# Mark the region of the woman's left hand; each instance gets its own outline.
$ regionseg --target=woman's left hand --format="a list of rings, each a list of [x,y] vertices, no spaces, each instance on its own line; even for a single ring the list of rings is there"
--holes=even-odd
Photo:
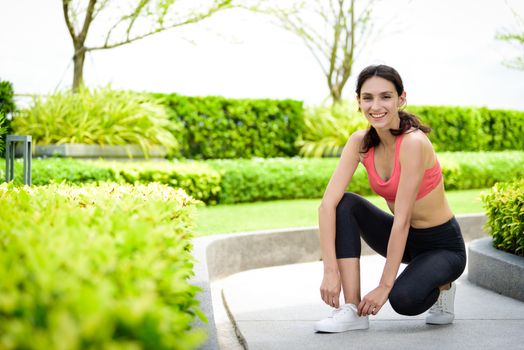
[[[358,306],[358,312],[359,316],[375,315],[379,312],[381,308],[386,302],[388,298],[391,289],[385,286],[380,286],[379,286],[367,294],[362,300]]]

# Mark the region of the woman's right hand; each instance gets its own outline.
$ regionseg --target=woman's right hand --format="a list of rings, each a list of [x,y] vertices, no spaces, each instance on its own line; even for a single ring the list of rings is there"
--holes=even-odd
[[[324,302],[330,306],[337,308],[339,307],[339,300],[341,289],[341,282],[339,272],[333,270],[331,271],[325,271],[322,282],[320,288],[321,297]]]

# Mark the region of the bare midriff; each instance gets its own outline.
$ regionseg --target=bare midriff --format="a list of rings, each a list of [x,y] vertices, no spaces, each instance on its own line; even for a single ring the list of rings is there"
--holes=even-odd
[[[429,193],[422,198],[418,199],[414,204],[411,216],[410,225],[415,228],[427,228],[436,226],[444,223],[450,220],[453,216],[453,214],[446,199],[445,194],[443,180]],[[394,215],[394,202],[387,201],[387,205]]]

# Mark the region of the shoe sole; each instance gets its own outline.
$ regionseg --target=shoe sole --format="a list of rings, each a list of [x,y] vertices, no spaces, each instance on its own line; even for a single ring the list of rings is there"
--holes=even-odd
[[[369,323],[365,324],[353,325],[341,325],[338,327],[333,327],[329,329],[315,326],[314,329],[316,332],[327,333],[339,333],[354,330],[365,330],[369,328]]]
[[[454,320],[454,316],[450,321],[445,320],[447,321],[429,320],[431,321],[426,320],[425,324],[436,325],[443,325],[452,324]]]

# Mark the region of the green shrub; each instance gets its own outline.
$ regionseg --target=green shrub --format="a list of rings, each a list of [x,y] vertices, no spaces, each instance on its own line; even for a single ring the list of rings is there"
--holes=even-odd
[[[310,107],[305,110],[304,117],[305,126],[302,134],[300,138],[297,142],[297,146],[300,147],[300,155],[310,157],[337,156],[353,132],[367,127],[368,123],[358,110],[358,106],[356,102],[352,103],[345,101],[330,106],[324,106]]]
[[[240,158],[293,156],[297,154],[295,143],[303,127],[303,111],[302,102],[290,100],[248,99],[229,99],[214,96],[204,97],[187,97],[174,94],[169,95],[155,94],[153,95],[170,110],[171,118],[184,126],[183,131],[179,134],[182,146],[182,155],[187,158],[201,159],[222,158]]]
[[[434,130],[428,135],[435,148],[440,151],[484,151],[507,150],[524,150],[524,111],[494,110],[484,108],[440,106],[411,106],[407,109],[418,116]]]
[[[498,249],[524,257],[524,178],[520,180],[508,183],[497,183],[489,193],[482,195],[482,199],[485,207],[488,220],[486,225],[490,233],[493,237],[493,244]]]
[[[14,92],[13,87],[11,82],[5,81],[0,80],[0,114],[6,116],[15,112],[16,106],[14,100]]]
[[[520,151],[507,151],[503,152],[448,152],[439,154],[445,180],[446,189],[451,190],[460,190],[492,187],[495,183],[524,177],[524,152]]]
[[[221,177],[219,173],[203,163],[189,162],[135,162],[131,163],[112,163],[111,168],[117,180],[122,180],[129,183],[145,183],[156,182],[168,185],[175,188],[181,188],[194,198],[209,204],[216,204],[218,200],[218,195],[220,191],[220,181]],[[100,167],[107,167],[107,163],[99,162]]]
[[[330,178],[339,160],[332,158],[314,158],[306,159],[294,158],[286,159],[220,160],[210,161],[209,164],[222,174],[221,187],[219,195],[219,203],[235,203],[279,199],[321,198]],[[460,190],[490,187],[498,181],[514,179],[524,176],[524,152],[516,151],[504,152],[467,152],[445,153],[439,154],[439,159],[442,166],[446,189],[451,190]],[[367,194],[371,193],[365,169],[360,165],[356,171],[348,190],[361,194]]]
[[[0,111],[0,155],[3,156],[5,155],[5,146],[6,136],[8,133],[9,126],[9,122],[5,116]]]
[[[5,152],[5,143],[6,135],[11,132],[11,125],[8,115],[15,113],[16,107],[14,100],[14,92],[12,84],[9,82],[0,80],[0,156],[4,156]]]
[[[524,111],[494,110],[484,108],[446,106],[409,106],[407,110],[416,115],[433,130],[428,135],[436,151],[489,151],[512,150],[524,150]],[[347,141],[352,132],[358,129],[365,129],[366,125],[364,117],[355,112],[355,107],[343,107],[337,112],[330,113],[329,108],[318,107],[307,110],[305,116],[306,127],[299,143],[301,147],[301,154],[308,156],[322,156],[338,154]],[[340,113],[337,117],[336,113]]]
[[[32,159],[32,185],[45,185],[54,182],[59,183],[64,182],[68,184],[79,184],[93,182],[117,181],[117,176],[113,170],[108,166],[104,166],[100,165],[95,162],[83,161],[70,159],[52,158],[47,159]],[[22,184],[22,171],[23,169],[21,159],[15,160],[15,175],[14,184]],[[5,168],[0,166],[0,179],[5,179]],[[5,164],[4,160],[0,158],[0,164]]]
[[[81,183],[88,182],[110,181],[134,183],[145,183],[156,182],[183,189],[194,198],[209,204],[226,204],[282,199],[317,198],[321,197],[339,160],[334,158],[263,158],[228,160],[154,162],[128,162],[120,163],[101,161],[86,161],[58,159],[36,159],[33,164],[33,184],[47,184],[51,182]],[[492,187],[497,182],[524,177],[524,151],[505,151],[503,152],[446,152],[438,154],[447,190],[461,190]],[[359,165],[348,190],[364,195],[371,193],[365,169]],[[21,180],[21,162],[17,161],[15,165],[15,179],[19,184]],[[4,169],[0,167],[0,179],[5,177]]]
[[[40,97],[35,98],[31,108],[22,110],[13,120],[13,128],[17,133],[32,135],[34,144],[54,144],[73,143],[107,145],[118,145],[135,144],[140,145],[146,156],[153,145],[163,145],[171,154],[177,154],[179,146],[174,136],[182,127],[170,120],[164,107],[151,98],[145,95],[127,91],[116,91],[107,87],[92,91],[83,88],[77,93],[57,93],[44,99]]]
[[[199,288],[188,284],[187,279],[193,274],[189,240],[192,224],[190,209],[192,201],[185,193],[160,185],[119,186],[110,183],[97,186],[71,187],[64,185],[19,188],[2,184],[0,190],[0,349],[194,349],[203,342],[206,333],[200,329],[190,329],[196,313],[203,317],[197,306],[196,294]]]

